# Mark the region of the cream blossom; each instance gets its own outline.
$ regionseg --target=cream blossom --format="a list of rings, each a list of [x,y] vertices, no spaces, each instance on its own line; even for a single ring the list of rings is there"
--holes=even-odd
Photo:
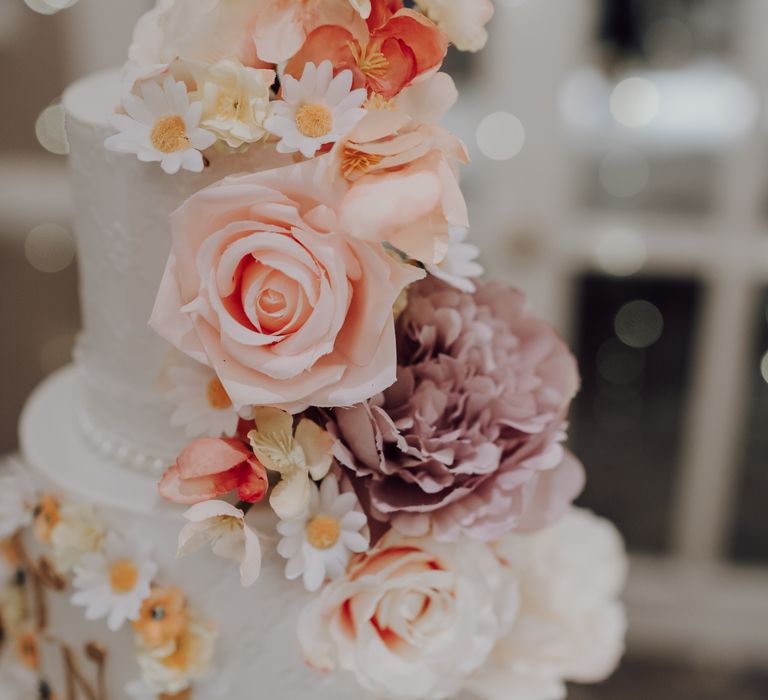
[[[271,70],[251,68],[231,59],[223,59],[215,64],[206,68],[196,76],[197,96],[202,101],[203,107],[201,125],[214,133],[230,147],[236,149],[261,140],[268,134],[263,125],[268,112],[270,99],[270,88],[275,79],[275,72]]]
[[[186,690],[198,680],[203,679],[210,673],[213,660],[217,635],[216,628],[193,611],[183,632],[171,647],[154,648],[148,647],[137,637],[136,658],[141,671],[142,684],[162,696],[173,696]],[[133,684],[134,693],[138,684]]]
[[[159,0],[156,6],[140,19],[135,29],[125,73],[127,88],[131,88],[135,82],[170,70],[174,73],[188,72],[190,66],[212,65],[223,58],[237,60],[245,66],[260,67],[285,61],[298,51],[311,30],[325,24],[336,24],[348,27],[356,34],[361,35],[366,31],[364,19],[370,12],[370,0],[231,0]]]
[[[255,456],[267,469],[278,473],[281,479],[270,495],[270,504],[282,521],[299,517],[311,503],[311,480],[319,480],[327,475],[332,463],[333,437],[311,420],[304,418],[300,420],[294,431],[293,417],[287,412],[272,407],[256,407],[254,411],[255,427],[248,435]]]
[[[222,680],[222,676],[218,668],[213,668],[200,678],[194,679],[194,694],[192,700],[231,700],[231,685],[227,682]],[[137,678],[125,685],[125,691],[130,700],[160,700],[157,690],[149,683],[142,678]],[[184,699],[183,690],[179,695],[179,700]]]
[[[288,74],[284,75],[282,85],[282,100],[273,102],[265,126],[271,133],[280,138],[277,148],[278,152],[285,153],[301,152],[303,156],[311,159],[322,146],[341,140],[367,113],[362,106],[368,96],[365,89],[352,90],[352,71],[344,70],[334,77],[331,61],[324,61],[317,67],[312,63],[306,63],[301,79],[297,80]]]
[[[189,359],[167,369],[166,376],[171,386],[166,395],[175,408],[171,416],[171,425],[184,427],[187,435],[191,437],[205,436],[214,438],[224,436],[230,437],[235,435],[240,417],[226,391],[213,370],[206,366]]]
[[[362,512],[355,492],[340,493],[338,478],[332,473],[323,479],[319,488],[314,484],[310,485],[311,497],[307,512],[297,518],[281,521],[276,528],[282,537],[278,545],[278,553],[288,560],[286,568],[286,577],[291,580],[302,576],[305,587],[310,591],[317,591],[327,578],[336,579],[345,574],[352,554],[366,552],[369,547],[369,538],[367,534],[367,518]]]
[[[565,696],[565,681],[591,683],[603,680],[614,670],[623,651],[626,622],[624,608],[619,598],[627,573],[627,561],[621,538],[613,525],[588,511],[572,508],[566,516],[550,527],[533,534],[513,534],[505,537],[495,546],[498,556],[520,581],[520,607],[518,615],[509,633],[500,639],[488,664],[471,679],[469,689],[482,700],[506,700],[511,696],[521,700],[556,700]]]
[[[218,500],[211,500],[193,505],[184,514],[184,518],[188,521],[180,533],[177,556],[181,557],[196,552],[207,543],[211,544],[212,552],[218,557],[235,560],[240,563],[241,584],[245,587],[253,585],[259,577],[262,557],[259,536],[246,522],[245,515],[242,510],[226,502]]]
[[[119,131],[105,140],[107,150],[135,155],[143,162],[158,162],[166,173],[175,175],[181,168],[200,173],[204,168],[204,160],[201,152],[216,143],[216,134],[199,127],[203,104],[198,101],[190,102],[185,84],[174,80],[171,76],[165,76],[162,86],[152,79],[140,83],[141,97],[129,93],[123,97],[122,104],[126,114],[113,114],[110,122]]]
[[[316,669],[324,671],[342,669],[353,673],[364,688],[377,696],[407,700],[442,700],[455,696],[469,676],[484,664],[498,639],[507,632],[516,610],[514,577],[498,560],[487,545],[463,540],[450,545],[441,544],[430,538],[405,538],[390,530],[370,552],[353,561],[346,575],[332,582],[301,612],[298,629],[299,639],[307,662]]]
[[[488,39],[488,34],[485,27],[493,15],[494,9],[491,0],[416,0],[417,7],[429,17],[447,35],[449,39],[459,50],[475,52],[481,50],[485,45]]]
[[[54,565],[61,573],[66,573],[75,568],[85,554],[92,553],[98,551],[107,533],[106,528],[96,508],[89,504],[78,504],[67,502],[60,507],[59,520],[51,532],[51,545]]]
[[[107,618],[108,627],[113,631],[120,629],[126,621],[138,619],[143,600],[150,595],[150,585],[159,568],[150,558],[150,544],[146,542],[133,542],[110,532],[105,538],[102,552],[84,554],[75,568],[73,583],[75,591],[71,598],[72,605],[85,607],[85,617],[89,620]]]
[[[35,502],[35,496],[32,487],[21,474],[21,464],[16,459],[7,460],[9,468],[8,472],[4,470],[0,479],[0,540],[13,535],[19,530],[30,525],[33,519],[33,510]]]
[[[439,264],[425,265],[429,273],[463,292],[472,293],[477,289],[471,279],[481,276],[485,270],[476,260],[480,252],[477,246],[465,242],[469,229],[452,226],[449,230],[449,243],[446,256]]]

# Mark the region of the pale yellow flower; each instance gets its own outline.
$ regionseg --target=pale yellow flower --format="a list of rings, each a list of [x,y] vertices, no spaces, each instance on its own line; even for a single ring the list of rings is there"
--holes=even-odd
[[[332,465],[333,437],[308,418],[301,419],[294,432],[293,418],[289,413],[272,407],[259,407],[254,410],[255,427],[248,435],[255,455],[267,469],[279,473],[281,477],[280,483],[274,488],[270,497],[270,504],[279,517],[284,520],[295,518],[303,514],[309,505],[311,492],[310,478],[317,481],[325,477]]]
[[[247,67],[235,60],[226,59],[206,68],[197,78],[198,96],[203,105],[201,125],[214,133],[230,147],[236,149],[263,139],[268,134],[263,125],[269,109],[270,95],[270,87],[276,77],[274,71]]]

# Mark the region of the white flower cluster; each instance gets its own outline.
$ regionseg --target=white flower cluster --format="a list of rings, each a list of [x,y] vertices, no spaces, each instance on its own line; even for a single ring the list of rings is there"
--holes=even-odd
[[[493,546],[461,540],[453,544],[440,544],[429,538],[407,538],[390,531],[366,556],[352,562],[346,575],[329,584],[301,615],[299,634],[307,662],[324,671],[340,668],[353,673],[364,688],[384,696],[406,700],[444,700],[464,691],[482,700],[554,700],[564,697],[566,681],[593,682],[605,678],[615,667],[623,651],[625,616],[619,597],[626,573],[626,560],[621,539],[612,525],[587,511],[573,509],[555,525],[536,534],[508,536]]]
[[[188,607],[179,588],[160,588],[155,581],[160,567],[152,560],[150,544],[109,531],[97,509],[89,505],[60,499],[52,494],[39,494],[24,475],[25,469],[19,460],[11,460],[0,476],[0,618],[5,632],[14,640],[15,654],[0,653],[0,697],[4,699],[37,697],[37,633],[29,628],[25,593],[16,573],[23,562],[15,536],[27,527],[46,552],[59,575],[73,573],[71,603],[84,608],[86,620],[105,619],[110,630],[118,631],[128,623],[133,629],[136,639],[136,653],[142,677],[128,686],[126,692],[133,697],[171,696],[186,691],[192,683],[202,679],[201,691],[211,690],[203,679],[209,676],[215,647],[216,633],[212,625]],[[183,647],[183,656],[176,653]]]

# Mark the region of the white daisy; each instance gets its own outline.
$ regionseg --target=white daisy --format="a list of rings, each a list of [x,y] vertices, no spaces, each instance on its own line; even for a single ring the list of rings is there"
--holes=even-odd
[[[10,458],[0,463],[2,470],[0,478],[0,539],[4,539],[13,535],[19,530],[30,525],[33,519],[33,511],[36,500],[32,484],[20,474],[23,467],[20,461],[14,458]]]
[[[282,100],[272,102],[270,113],[264,124],[266,129],[281,139],[276,148],[281,153],[300,152],[309,159],[324,145],[340,140],[365,116],[366,111],[362,106],[367,97],[367,91],[363,89],[351,90],[353,78],[352,72],[346,69],[334,77],[331,61],[323,61],[318,68],[312,63],[306,63],[300,82],[289,75],[284,75],[282,83]]]
[[[173,386],[167,393],[167,397],[175,406],[170,422],[175,426],[184,427],[187,435],[191,437],[206,436],[210,437],[233,436],[237,431],[239,416],[221,382],[213,370],[201,364],[189,362],[181,366],[170,367],[167,371],[167,377]]]
[[[203,106],[201,101],[190,102],[185,84],[174,80],[170,75],[165,77],[162,87],[153,80],[141,81],[140,86],[142,98],[129,93],[123,97],[122,104],[127,114],[114,114],[110,122],[120,132],[107,138],[105,144],[107,149],[120,153],[136,154],[142,162],[160,162],[162,169],[169,174],[175,174],[182,168],[195,172],[201,172],[205,166],[201,151],[210,147],[216,142],[216,135],[199,127]]]
[[[80,560],[85,554],[95,552],[100,548],[106,533],[106,528],[96,508],[89,504],[66,503],[61,507],[58,521],[51,531],[51,545],[54,565],[59,572],[66,573],[74,569]]]
[[[340,494],[337,477],[330,473],[322,482],[319,488],[313,483],[311,489],[310,505],[305,515],[294,519],[281,521],[276,528],[282,537],[278,545],[278,553],[288,560],[286,567],[286,577],[291,580],[303,575],[304,586],[310,591],[317,591],[327,578],[335,579],[345,575],[352,553],[366,552],[369,548],[366,516],[360,511],[357,496],[352,492]]]
[[[132,542],[121,538],[110,532],[105,539],[102,552],[84,554],[75,568],[73,585],[76,590],[71,599],[73,605],[85,607],[85,618],[91,620],[105,618],[110,629],[117,632],[127,620],[138,619],[142,603],[150,594],[152,580],[157,573],[158,567],[150,558],[150,545],[145,542]]]
[[[476,260],[480,252],[477,246],[464,242],[468,234],[468,229],[454,226],[449,229],[449,246],[445,258],[437,265],[425,265],[429,273],[463,292],[470,293],[475,292],[475,286],[471,278],[479,277],[484,273],[484,269]]]
[[[253,585],[260,575],[262,557],[260,541],[258,535],[245,521],[244,511],[228,503],[218,500],[211,500],[195,504],[184,513],[184,517],[188,522],[179,534],[177,557],[182,557],[195,552],[207,543],[211,543],[213,553],[222,558],[233,559],[240,563],[241,584],[245,587]]]

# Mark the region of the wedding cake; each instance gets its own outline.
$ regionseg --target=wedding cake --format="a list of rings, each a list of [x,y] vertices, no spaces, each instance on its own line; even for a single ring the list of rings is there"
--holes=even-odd
[[[76,219],[83,325],[73,365],[48,378],[31,397],[21,419],[22,456],[0,475],[0,696],[4,700],[202,700],[243,698],[547,700],[564,697],[566,682],[600,681],[613,670],[622,652],[626,618],[619,598],[627,568],[621,539],[610,524],[572,504],[583,486],[584,468],[564,447],[569,404],[579,386],[575,359],[551,327],[528,312],[521,292],[481,280],[457,173],[467,151],[439,122],[458,96],[452,78],[440,70],[449,45],[474,52],[484,45],[490,0],[357,0],[161,0],[138,24],[125,68],[84,78],[64,94]]]

